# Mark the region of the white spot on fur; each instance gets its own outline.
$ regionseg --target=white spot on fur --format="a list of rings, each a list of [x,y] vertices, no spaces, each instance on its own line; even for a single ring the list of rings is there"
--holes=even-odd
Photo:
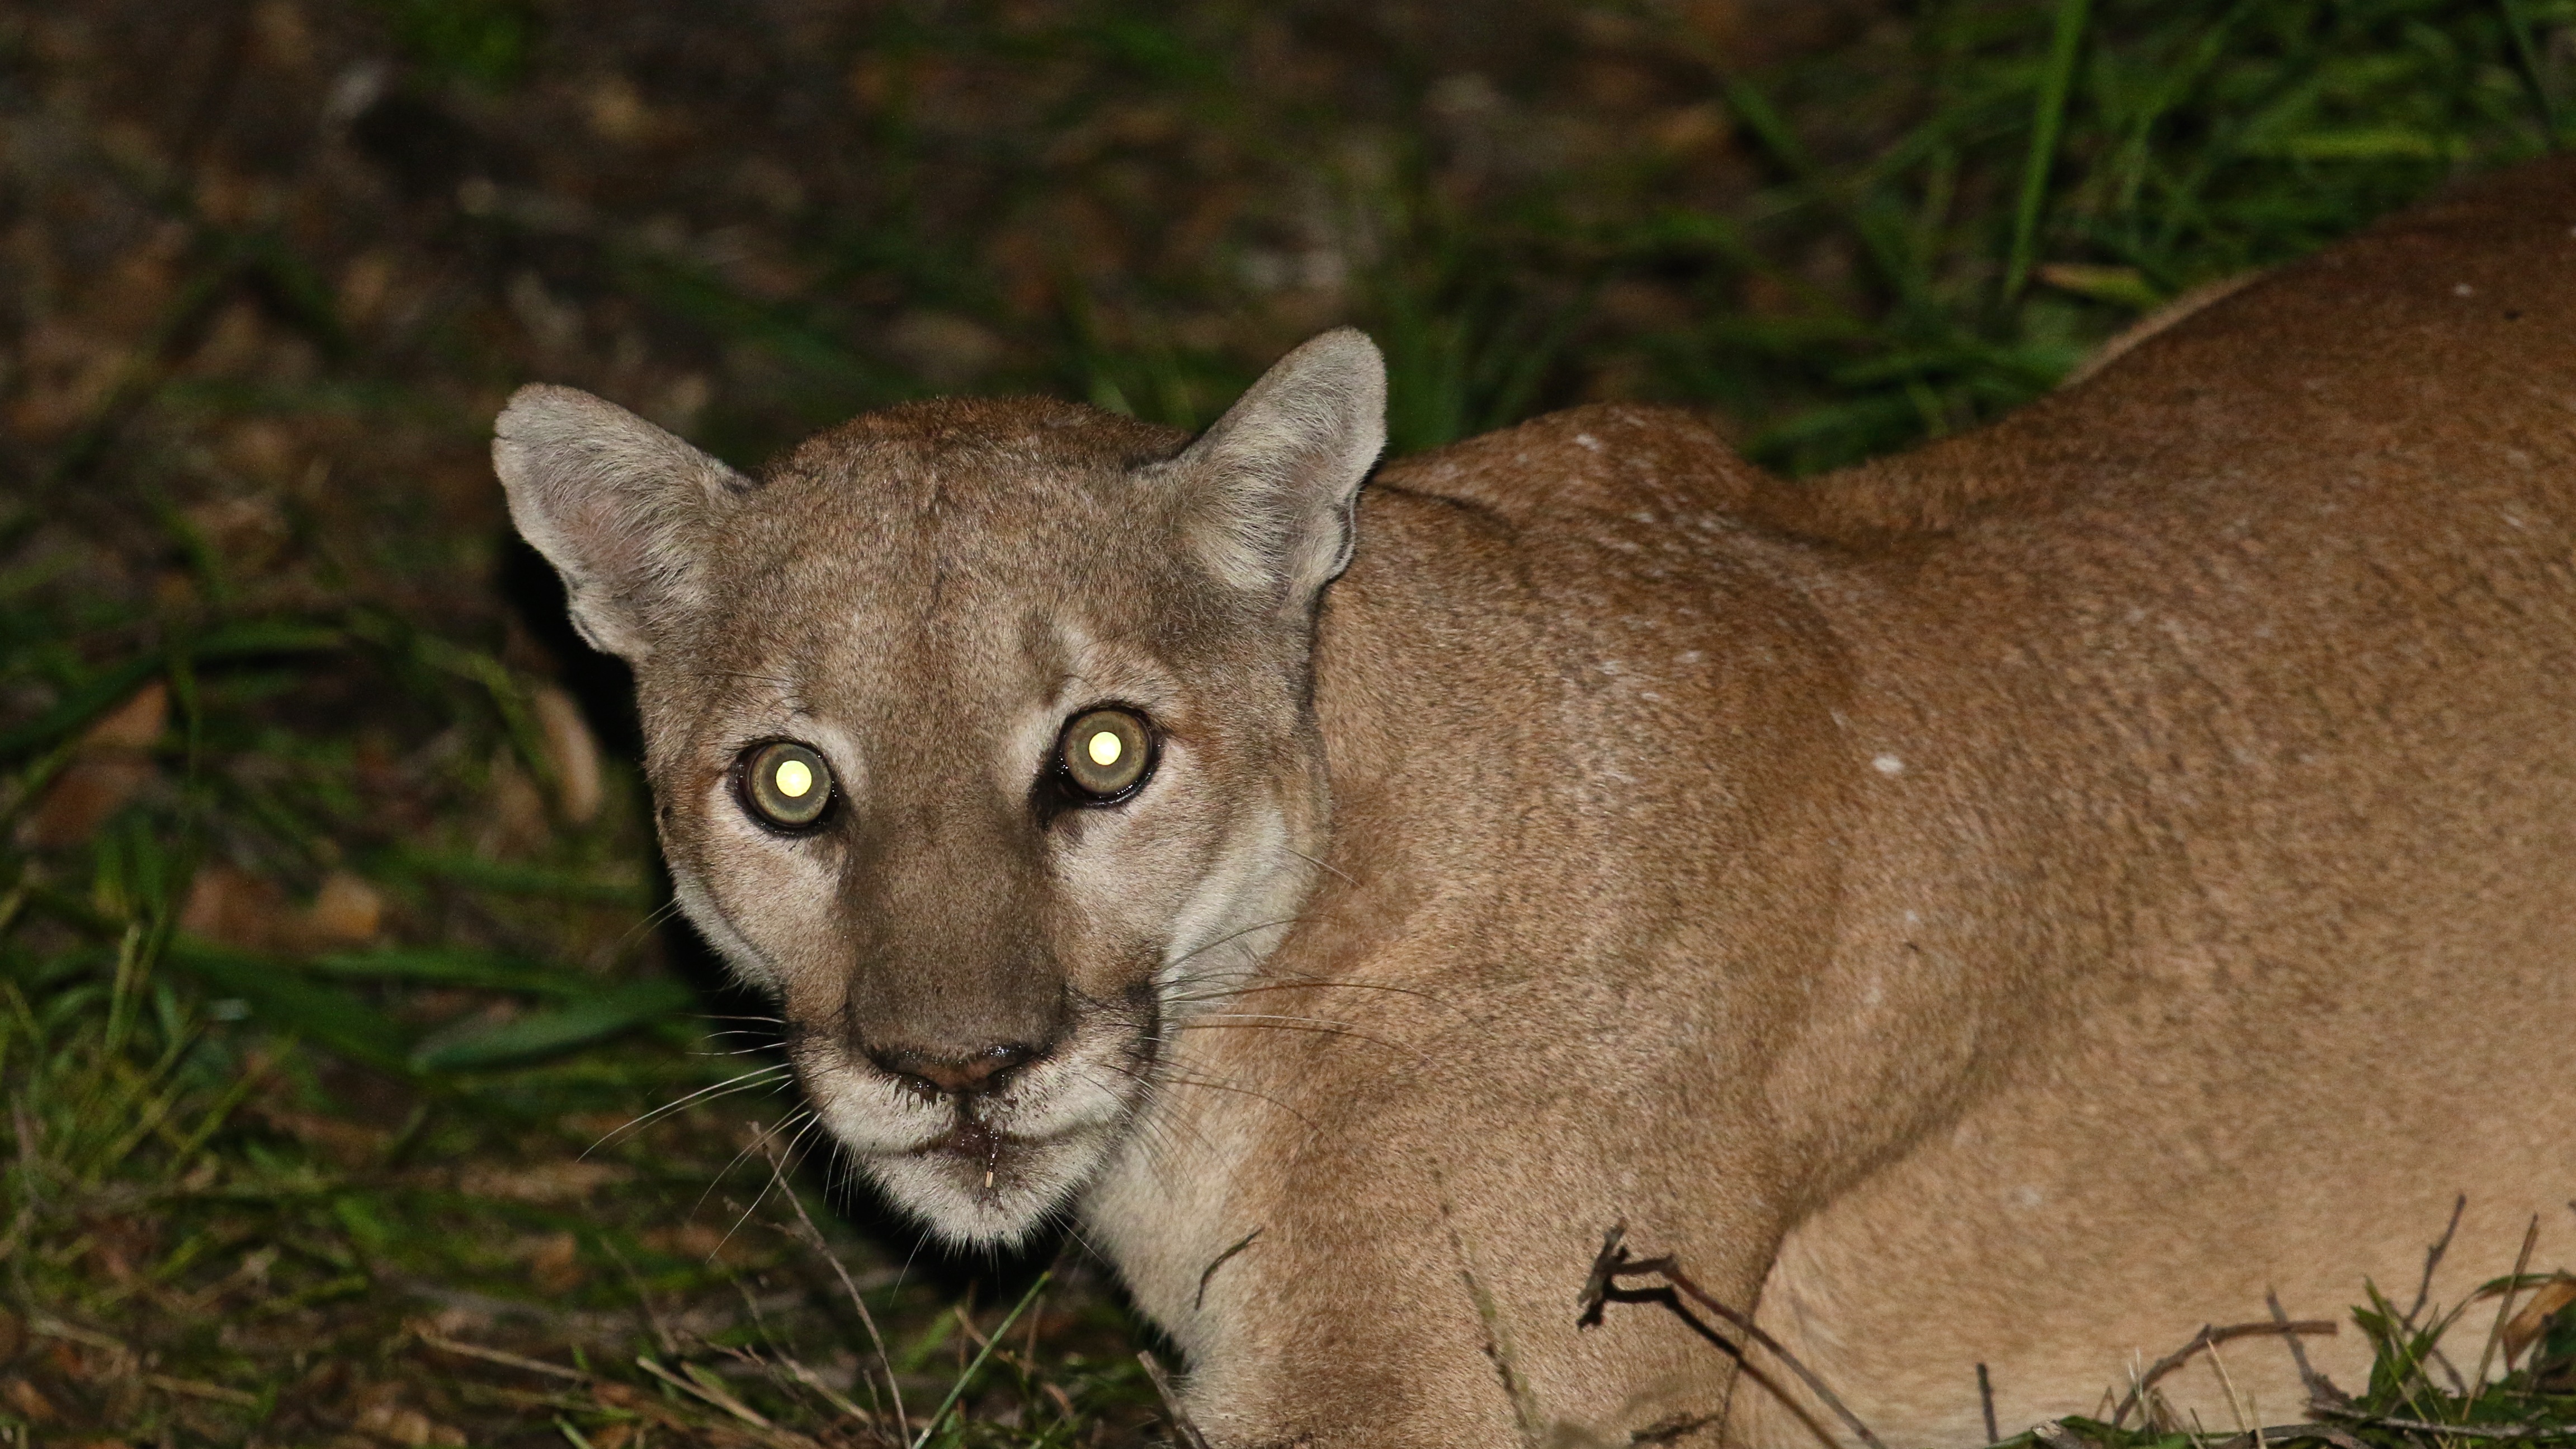
[[[1881,753],[1872,759],[1873,768],[1883,775],[1892,777],[1902,774],[1906,768],[1905,763],[1900,757],[1889,753]]]

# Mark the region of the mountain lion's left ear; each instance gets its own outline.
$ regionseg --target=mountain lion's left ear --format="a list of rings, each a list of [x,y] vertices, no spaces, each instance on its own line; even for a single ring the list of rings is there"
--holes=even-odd
[[[1385,444],[1385,379],[1382,355],[1366,335],[1345,327],[1313,338],[1274,364],[1221,419],[1167,466],[1181,490],[1188,539],[1214,574],[1237,588],[1266,595],[1286,612],[1303,613],[1318,592],[1347,566],[1353,549],[1353,506],[1359,487]]]
[[[637,664],[701,603],[700,564],[713,532],[732,502],[754,485],[727,466],[625,409],[573,388],[533,384],[519,389],[496,420],[492,456],[515,526],[563,577],[574,625],[593,646]]]

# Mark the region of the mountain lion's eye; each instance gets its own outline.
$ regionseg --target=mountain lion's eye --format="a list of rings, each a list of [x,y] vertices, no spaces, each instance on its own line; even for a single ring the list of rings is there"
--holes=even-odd
[[[1109,707],[1090,710],[1076,717],[1062,734],[1058,749],[1059,763],[1075,787],[1095,804],[1122,798],[1140,786],[1153,764],[1153,737],[1143,717],[1123,708]]]
[[[780,829],[795,830],[811,826],[821,818],[833,794],[831,771],[819,754],[808,746],[786,740],[756,747],[746,762],[743,789],[749,809],[760,821]]]

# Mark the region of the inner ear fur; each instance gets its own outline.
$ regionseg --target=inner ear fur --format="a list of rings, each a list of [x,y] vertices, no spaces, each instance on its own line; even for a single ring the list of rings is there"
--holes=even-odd
[[[629,411],[577,389],[535,383],[518,389],[494,424],[493,460],[516,528],[563,577],[575,627],[596,648],[639,663],[671,625],[701,602],[701,564],[708,538],[720,514],[752,485],[728,466]]]
[[[1368,336],[1345,327],[1308,340],[1274,365],[1221,418],[1167,467],[1179,489],[1188,541],[1211,572],[1228,585],[1265,596],[1289,612],[1301,612],[1348,565],[1353,546],[1353,503],[1385,443],[1385,382],[1382,356]]]

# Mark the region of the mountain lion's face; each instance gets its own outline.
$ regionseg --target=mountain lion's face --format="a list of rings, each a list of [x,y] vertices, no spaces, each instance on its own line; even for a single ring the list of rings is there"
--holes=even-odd
[[[1021,1236],[1094,1170],[1144,1101],[1191,1010],[1246,975],[1285,931],[1314,875],[1323,807],[1319,753],[1306,696],[1314,593],[1346,557],[1349,495],[1376,449],[1374,413],[1316,445],[1313,416],[1245,417],[1261,390],[1187,453],[1169,432],[1062,404],[949,402],[894,409],[810,441],[755,484],[594,399],[533,389],[503,417],[496,454],[522,528],[568,578],[577,624],[635,664],[663,840],[683,907],[744,976],[781,1000],[790,1054],[819,1120],[894,1196],[952,1239]]]

